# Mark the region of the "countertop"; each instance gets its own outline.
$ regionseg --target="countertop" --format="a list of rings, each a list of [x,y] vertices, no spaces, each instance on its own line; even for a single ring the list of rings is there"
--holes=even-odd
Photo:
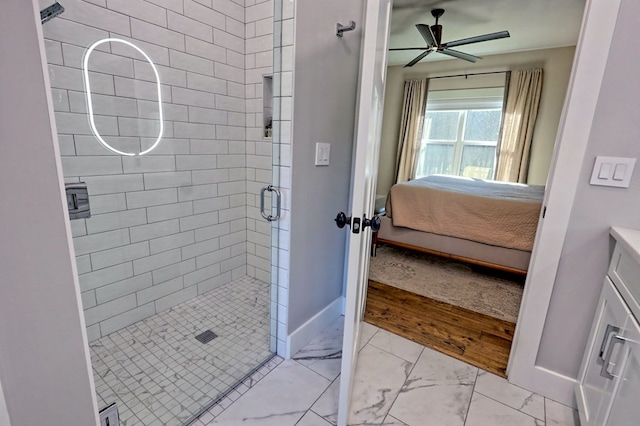
[[[616,240],[617,245],[621,246],[628,257],[613,259],[608,274],[615,286],[637,320],[640,322],[640,230],[616,227],[612,227],[610,233]]]
[[[640,264],[640,230],[618,227],[610,227],[610,233],[616,240],[633,258],[636,262]]]

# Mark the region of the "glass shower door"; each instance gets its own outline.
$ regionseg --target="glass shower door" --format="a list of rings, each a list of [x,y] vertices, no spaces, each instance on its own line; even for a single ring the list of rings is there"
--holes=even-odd
[[[262,75],[272,73],[271,45],[265,41],[250,52],[245,52],[245,25],[272,20],[273,10],[263,9],[247,18],[243,4],[184,0],[64,0],[65,12],[43,24],[59,143],[69,205],[77,215],[72,215],[72,232],[99,408],[116,404],[122,425],[186,424],[273,356],[275,349],[276,292],[272,290],[272,252],[271,223],[261,216],[261,189],[273,182],[271,140],[265,133],[263,112],[255,105],[265,105]],[[271,192],[265,191],[264,210],[269,215]]]

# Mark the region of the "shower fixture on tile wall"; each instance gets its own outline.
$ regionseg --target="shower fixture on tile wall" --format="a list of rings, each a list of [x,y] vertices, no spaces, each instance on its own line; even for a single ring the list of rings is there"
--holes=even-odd
[[[52,5],[40,11],[41,23],[43,24],[61,14],[65,11],[64,7],[57,2]]]

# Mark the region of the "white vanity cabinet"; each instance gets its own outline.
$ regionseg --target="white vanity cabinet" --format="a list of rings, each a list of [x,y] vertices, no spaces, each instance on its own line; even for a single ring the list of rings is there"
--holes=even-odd
[[[607,424],[613,426],[636,425],[640,424],[640,409],[638,406],[640,402],[640,351],[638,348],[638,339],[640,336],[637,323],[635,325],[633,342],[629,341],[628,354],[620,373],[619,385],[615,393],[607,420]]]
[[[640,424],[640,327],[636,318],[640,318],[640,261],[640,231],[612,228],[611,234],[617,240],[609,269],[597,307],[576,387],[576,394],[582,426],[628,426]]]

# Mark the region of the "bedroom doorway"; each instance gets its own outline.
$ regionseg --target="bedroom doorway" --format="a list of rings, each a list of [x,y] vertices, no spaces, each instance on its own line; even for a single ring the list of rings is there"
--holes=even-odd
[[[465,176],[474,180],[494,180],[496,171],[495,154],[498,150],[499,130],[485,125],[480,137],[469,137],[469,118],[475,115],[485,121],[497,110],[503,110],[499,91],[507,92],[508,71],[541,67],[544,71],[544,81],[532,148],[525,158],[531,162],[522,182],[531,182],[538,187],[536,206],[525,208],[532,215],[527,246],[495,250],[496,243],[479,245],[462,235],[453,240],[444,232],[432,232],[431,241],[425,243],[406,225],[417,220],[408,217],[404,225],[394,227],[390,218],[386,218],[373,246],[365,315],[364,320],[505,377],[535,235],[556,134],[573,63],[574,47],[539,47],[537,51],[510,53],[499,52],[483,53],[484,60],[474,65],[458,59],[425,63],[404,69],[402,59],[390,59],[387,83],[376,209],[381,213],[385,211],[387,197],[398,172],[396,164],[390,165],[383,158],[399,159],[397,137],[402,127],[403,89],[404,81],[428,78],[428,98],[419,131],[421,140],[417,147],[414,177],[428,176],[435,173]],[[390,47],[406,47],[394,44],[394,34],[407,31],[398,30],[398,23],[414,30],[410,16],[417,13],[414,5],[400,1],[394,4]],[[452,6],[447,12],[447,39],[455,38],[455,19],[470,19]],[[574,46],[583,12],[581,8],[565,13],[573,13]],[[496,24],[495,29],[512,29],[514,40],[519,33],[515,25]],[[454,214],[453,227],[464,228],[465,223]],[[447,187],[450,183],[446,180],[435,185]],[[446,117],[438,123],[433,119],[438,115]]]

